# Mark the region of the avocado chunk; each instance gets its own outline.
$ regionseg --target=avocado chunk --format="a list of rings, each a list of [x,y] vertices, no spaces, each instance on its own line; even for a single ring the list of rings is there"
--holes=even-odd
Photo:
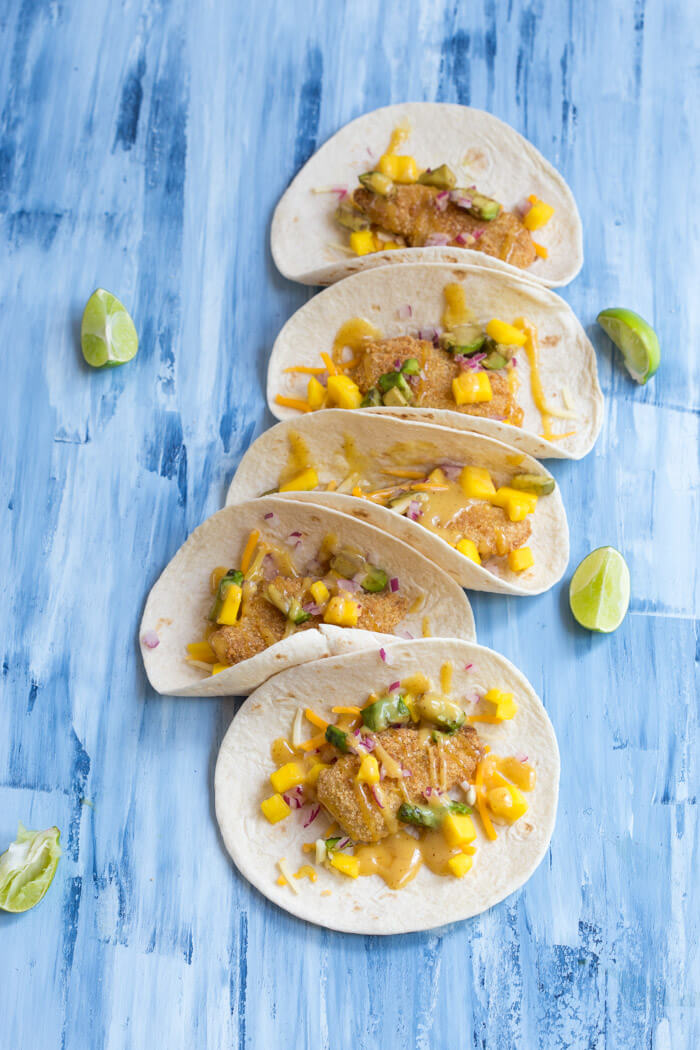
[[[469,356],[480,351],[486,340],[486,334],[479,325],[474,324],[458,325],[452,330],[443,334],[441,341],[443,348],[454,354]]]
[[[343,201],[337,207],[335,213],[335,218],[338,223],[345,228],[354,231],[369,229],[370,225],[370,221],[368,217],[357,209],[349,201]]]
[[[470,214],[479,219],[486,221],[491,221],[497,218],[501,210],[501,204],[497,201],[473,190],[468,190],[464,193],[469,196],[471,200],[471,205],[468,209]]]
[[[378,593],[384,590],[388,583],[388,574],[383,570],[374,566],[370,566],[367,574],[363,580],[361,580],[361,585],[364,590],[370,593]]]
[[[556,486],[555,478],[545,475],[521,474],[513,476],[509,483],[511,487],[520,491],[526,491],[541,496],[551,494]]]
[[[381,732],[392,725],[402,725],[410,722],[410,711],[399,694],[386,694],[362,710],[362,720],[364,725],[373,732]]]
[[[412,403],[412,395],[410,400],[406,396],[398,387],[393,387],[383,395],[383,403],[385,406],[402,407],[406,407]]]
[[[507,358],[498,351],[494,350],[489,352],[486,358],[481,361],[482,366],[486,369],[493,370],[499,370],[505,368],[508,362]]]
[[[466,717],[462,708],[456,703],[438,694],[426,693],[417,700],[417,707],[421,718],[437,726],[444,732],[450,734],[455,732],[464,722]]]
[[[403,372],[395,372],[386,373],[379,377],[378,386],[383,396],[382,400],[385,405],[393,405],[403,406],[411,404],[414,400],[412,390]]]
[[[327,725],[325,732],[325,739],[343,753],[350,753],[350,745],[348,739],[348,734],[334,725]]]
[[[376,194],[386,197],[390,195],[394,189],[394,184],[391,178],[377,171],[372,171],[359,176],[360,183],[367,189]]]
[[[454,188],[456,184],[456,176],[450,167],[446,164],[442,164],[436,169],[428,169],[419,176],[418,181],[419,184],[436,187],[441,190],[450,190]]]
[[[420,364],[417,358],[411,357],[404,361],[400,369],[400,372],[405,375],[418,375],[420,372]]]
[[[382,398],[380,392],[376,387],[372,387],[363,398],[360,405],[361,408],[374,407],[380,406],[382,403]]]

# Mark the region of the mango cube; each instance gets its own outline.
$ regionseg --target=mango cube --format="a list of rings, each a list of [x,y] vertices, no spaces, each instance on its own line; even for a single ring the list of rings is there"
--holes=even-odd
[[[524,797],[516,786],[509,784],[502,787],[497,787],[487,792],[487,800],[489,807],[495,815],[513,824],[528,811],[528,805]]]
[[[469,844],[476,838],[476,831],[471,817],[467,814],[460,814],[448,812],[443,821],[442,826],[443,835],[448,846],[451,848],[461,847]]]
[[[491,401],[493,395],[490,381],[486,371],[479,372],[463,372],[452,380],[452,390],[454,399],[457,405],[478,403]]]
[[[481,564],[481,558],[476,544],[471,540],[467,538],[463,538],[457,542],[456,549],[466,557],[473,561],[477,564]]]
[[[217,619],[217,624],[231,626],[236,623],[241,603],[242,595],[242,588],[235,584],[231,584],[227,589],[220,613]]]
[[[295,491],[309,491],[315,488],[318,484],[318,476],[316,471],[312,468],[308,468],[278,487],[280,492]]]
[[[534,195],[530,195],[529,199],[532,205],[523,218],[523,222],[527,229],[531,231],[538,229],[548,223],[554,213],[554,208],[538,198]]]
[[[526,546],[511,551],[508,555],[508,564],[510,569],[515,572],[521,572],[531,567],[534,563],[534,557],[530,548]]]
[[[472,466],[465,466],[460,475],[460,484],[464,493],[467,498],[483,499],[488,500],[496,493],[496,489],[493,483],[489,470],[485,468],[480,468]]]
[[[486,325],[486,333],[497,343],[505,345],[511,345],[524,346],[527,337],[526,333],[512,325],[497,319],[493,319]]]
[[[281,794],[290,789],[304,782],[305,778],[305,773],[302,767],[296,762],[289,762],[277,769],[270,777],[271,784],[275,791]]]
[[[330,596],[329,590],[322,580],[317,580],[310,588],[310,592],[316,604],[325,604],[328,600]]]
[[[365,783],[369,785],[374,785],[380,782],[380,774],[377,760],[373,755],[369,754],[362,758],[358,772],[355,779],[359,783]]]
[[[521,491],[502,485],[491,498],[492,503],[503,508],[511,521],[520,521],[535,510],[538,498],[536,494]]]
[[[307,403],[312,410],[317,410],[322,407],[326,396],[326,390],[322,384],[313,376],[311,376],[308,383],[307,390]]]
[[[201,642],[199,643],[192,643],[187,645],[188,654],[191,659],[212,664],[216,663],[216,657],[208,642]]]
[[[371,230],[354,231],[350,235],[350,247],[356,254],[361,256],[375,251],[375,237]]]
[[[229,665],[217,662],[213,664],[211,674],[214,675],[219,673],[224,670],[228,668]]]
[[[473,857],[464,853],[461,853],[447,860],[447,866],[453,876],[457,878],[462,878],[471,868],[473,864]]]
[[[328,379],[327,392],[329,404],[346,409],[355,409],[360,407],[363,396],[358,386],[347,375],[330,375]]]
[[[324,622],[343,627],[356,627],[358,622],[361,609],[359,603],[348,597],[338,595],[333,597],[329,602],[324,613]]]
[[[261,810],[268,821],[273,824],[289,816],[292,811],[280,794],[276,794],[266,799],[261,802]]]
[[[379,159],[378,169],[381,173],[389,178],[394,182],[403,184],[407,184],[416,182],[419,174],[419,170],[415,160],[412,156],[406,155],[385,154]]]
[[[353,878],[357,878],[359,874],[360,863],[359,858],[341,853],[333,852],[330,857],[330,864],[344,875]]]
[[[501,721],[512,719],[517,712],[518,708],[512,694],[493,688],[484,695],[483,700],[490,705],[493,715]]]
[[[316,762],[307,774],[306,773],[305,783],[311,785],[316,784],[319,776],[323,769],[328,768],[328,764],[320,762]]]

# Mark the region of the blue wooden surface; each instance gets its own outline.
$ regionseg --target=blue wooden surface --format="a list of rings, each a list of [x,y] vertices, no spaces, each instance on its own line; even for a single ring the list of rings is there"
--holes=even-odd
[[[0,13],[0,563],[4,583],[0,614],[0,842],[14,838],[17,822],[62,828],[65,854],[50,894],[33,913],[0,917],[0,1045],[9,1050],[178,1047],[341,1047],[694,1048],[699,1046],[696,685],[698,436],[698,7],[693,1],[638,0],[378,3],[109,0],[5,0]],[[267,352],[281,323],[311,294],[275,274],[267,241],[271,211],[294,171],[332,131],[369,108],[405,98],[458,101],[489,109],[527,135],[567,176],[583,213],[585,270],[564,294],[593,334],[607,403],[606,424],[595,451],[581,464],[556,464],[572,528],[572,564],[600,543],[619,546],[630,564],[634,589],[630,615],[613,637],[590,636],[572,624],[564,584],[536,600],[479,595],[474,602],[480,639],[512,657],[541,692],[558,732],[562,755],[561,804],[551,852],[526,888],[479,919],[429,934],[377,940],[331,934],[290,919],[249,890],[224,856],[211,813],[213,759],[235,703],[159,698],[147,687],[136,647],[136,629],[147,588],[190,530],[220,505],[235,464],[252,437],[268,424],[262,391]],[[115,291],[131,308],[141,335],[140,356],[126,368],[96,373],[83,366],[75,340],[84,301],[97,284]],[[658,376],[644,389],[631,384],[593,321],[601,306],[627,304],[655,320],[665,356]]]

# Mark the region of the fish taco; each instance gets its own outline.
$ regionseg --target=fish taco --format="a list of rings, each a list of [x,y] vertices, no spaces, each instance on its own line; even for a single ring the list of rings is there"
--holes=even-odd
[[[547,850],[556,818],[560,758],[554,731],[541,702],[523,675],[507,660],[485,647],[454,640],[422,639],[412,643],[393,642],[378,650],[344,655],[283,672],[258,689],[239,710],[222,743],[215,770],[215,809],[225,846],[242,874],[271,901],[298,917],[332,929],[363,934],[392,934],[427,929],[479,914],[513,892],[530,877]]]
[[[140,629],[141,648],[148,679],[158,692],[174,695],[244,695],[284,668],[352,649],[380,645],[383,639],[429,635],[475,639],[473,615],[465,594],[454,581],[400,541],[363,522],[335,511],[268,497],[221,510],[198,527],[168,565],[148,596]]]
[[[370,413],[323,410],[277,424],[258,438],[244,455],[229,488],[227,502],[232,505],[270,491],[295,501],[308,501],[336,509],[377,526],[430,559],[463,586],[478,590],[525,595],[541,593],[562,577],[569,555],[568,529],[564,507],[554,478],[534,458],[486,436],[424,423],[414,423]]]
[[[580,269],[583,257],[581,224],[574,198],[562,176],[524,137],[489,113],[461,105],[422,102],[390,106],[370,112],[346,125],[317,151],[296,176],[277,206],[272,222],[271,249],[278,268],[288,278],[310,284],[330,284],[362,269],[407,261],[479,262],[504,272],[521,273],[546,286],[567,284]]]
[[[268,405],[279,420],[326,408],[360,409],[485,433],[540,458],[580,458],[590,450],[602,425],[603,398],[598,381],[595,351],[570,307],[555,293],[526,281],[477,266],[408,264],[359,273],[311,299],[285,324],[274,345],[268,368]]]

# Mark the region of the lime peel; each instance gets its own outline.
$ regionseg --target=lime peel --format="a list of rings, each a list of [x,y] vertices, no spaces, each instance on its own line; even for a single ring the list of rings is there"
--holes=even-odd
[[[622,354],[626,368],[634,380],[642,386],[657,370],[660,363],[660,349],[658,337],[652,326],[638,314],[625,308],[608,308],[598,314],[597,321]]]
[[[113,367],[127,362],[135,356],[138,350],[138,336],[133,320],[120,300],[104,289],[98,288],[90,297],[84,309],[81,325],[81,346],[83,355],[87,363],[93,367]]]
[[[55,826],[43,831],[33,831],[26,829],[20,821],[16,839],[0,857],[0,909],[16,913],[24,912],[35,906],[44,896],[52,883],[62,851],[59,844],[60,830]]]
[[[569,590],[569,601],[572,614],[580,625],[590,630],[608,634],[618,628],[627,613],[630,595],[630,578],[628,566],[620,552],[609,546],[596,549],[581,561],[571,579]]]

